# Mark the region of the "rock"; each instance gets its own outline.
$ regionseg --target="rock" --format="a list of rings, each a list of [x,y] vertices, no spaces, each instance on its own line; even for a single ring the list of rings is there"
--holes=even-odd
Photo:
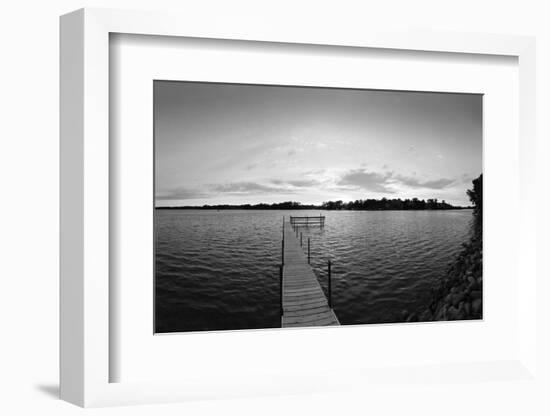
[[[446,319],[446,312],[447,308],[444,304],[436,313],[436,320],[442,320]]]
[[[471,314],[471,304],[468,302],[464,302],[463,307],[463,308],[467,317],[468,316]]]
[[[426,310],[420,315],[419,320],[420,322],[424,322],[433,320],[433,318],[429,310]]]
[[[418,315],[416,313],[412,313],[407,319],[407,322],[418,322]]]
[[[481,299],[478,298],[472,302],[472,313],[475,315],[479,315],[481,311],[482,302]]]
[[[478,290],[479,288],[477,284],[474,279],[474,282],[469,284],[466,290],[466,291],[468,294],[472,292],[473,291]]]
[[[462,293],[456,293],[451,296],[451,302],[454,307],[458,306],[459,303],[463,300],[464,296]]]
[[[482,312],[482,291],[483,287],[482,274],[482,261],[481,236],[479,232],[471,237],[469,242],[463,244],[463,248],[454,261],[447,265],[446,273],[431,291],[431,299],[426,309],[418,310],[415,316],[407,315],[407,320],[411,321],[417,319],[421,321],[469,319],[479,317]]]
[[[475,291],[471,291],[470,294],[471,299],[474,300],[481,299],[482,297],[482,292],[478,290],[473,290]]]
[[[447,319],[450,320],[456,320],[458,316],[458,309],[452,306],[448,308],[447,313]]]

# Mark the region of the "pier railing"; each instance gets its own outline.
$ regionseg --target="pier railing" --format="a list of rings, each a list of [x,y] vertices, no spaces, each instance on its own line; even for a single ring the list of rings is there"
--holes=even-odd
[[[324,226],[325,220],[325,216],[320,215],[318,216],[290,216],[290,223],[294,228],[304,226],[317,225]]]

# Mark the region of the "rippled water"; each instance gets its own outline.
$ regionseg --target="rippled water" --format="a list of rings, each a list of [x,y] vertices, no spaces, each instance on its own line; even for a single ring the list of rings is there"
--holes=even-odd
[[[156,245],[155,316],[157,332],[172,332],[206,330],[280,327],[278,265],[281,260],[282,218],[291,215],[319,215],[320,211],[254,211],[156,210]],[[324,228],[302,229],[304,241],[311,240],[312,267],[326,292],[328,258],[332,260],[332,289],[334,310],[342,324],[401,322],[403,310],[415,310],[427,304],[431,288],[442,276],[469,235],[472,212],[468,210],[451,211],[325,211],[326,221]]]

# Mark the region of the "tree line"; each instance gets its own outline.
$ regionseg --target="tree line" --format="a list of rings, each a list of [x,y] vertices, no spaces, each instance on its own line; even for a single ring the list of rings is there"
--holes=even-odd
[[[225,210],[229,209],[278,210],[309,210],[313,209],[332,210],[437,210],[460,209],[471,208],[451,205],[444,200],[430,199],[425,200],[416,198],[408,199],[403,199],[399,198],[393,199],[382,198],[380,199],[368,199],[345,202],[341,200],[324,202],[320,205],[308,204],[304,204],[294,201],[288,201],[269,204],[265,203],[232,205],[228,204],[192,206],[157,207],[159,209],[206,209]]]
[[[435,210],[456,209],[463,208],[461,207],[453,206],[444,200],[440,201],[436,198],[427,200],[415,198],[409,199],[403,199],[399,198],[393,199],[382,198],[380,199],[370,199],[350,201],[346,203],[340,200],[324,202],[321,206],[322,209],[333,210]]]

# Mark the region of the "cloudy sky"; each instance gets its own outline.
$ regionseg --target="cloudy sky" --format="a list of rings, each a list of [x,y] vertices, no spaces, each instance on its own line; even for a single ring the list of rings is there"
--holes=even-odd
[[[482,171],[482,99],[480,95],[357,90],[154,81],[155,110],[156,206],[219,204],[235,204],[292,201],[317,204],[329,200],[351,200],[371,198],[435,198],[459,205],[469,205],[465,191]]]

